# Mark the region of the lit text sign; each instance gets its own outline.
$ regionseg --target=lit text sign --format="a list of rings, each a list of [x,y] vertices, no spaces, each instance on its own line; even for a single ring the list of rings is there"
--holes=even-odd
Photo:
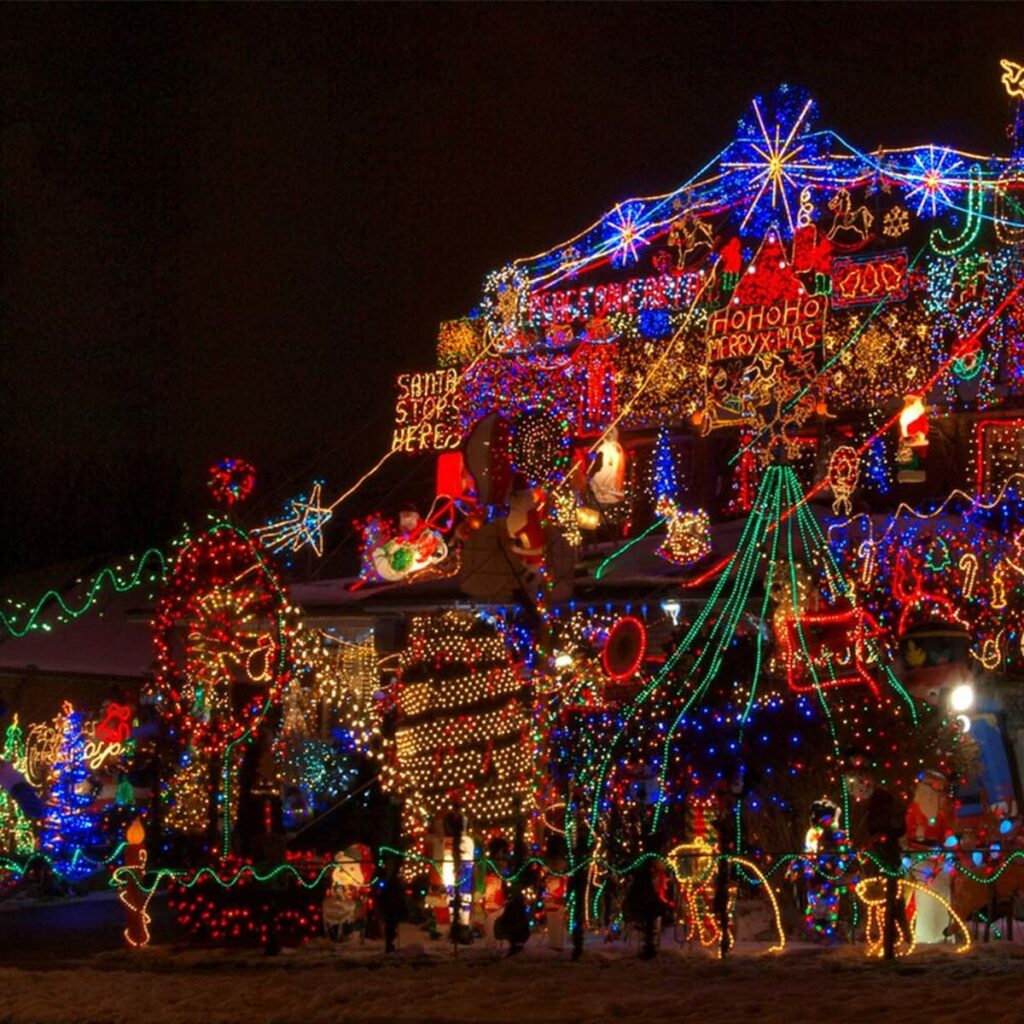
[[[28,731],[25,747],[26,767],[25,775],[28,781],[37,788],[44,787],[54,766],[60,756],[64,740],[64,722],[59,716],[54,722],[33,724]],[[96,734],[97,722],[89,721],[82,725],[82,745],[81,758],[86,767],[96,772],[107,763],[120,757],[126,748],[123,742],[112,742],[98,738]]]
[[[554,324],[567,324],[573,321],[604,317],[617,313],[635,315],[647,310],[685,311],[692,303],[697,293],[700,275],[696,273],[682,273],[638,278],[559,291],[541,291],[530,294],[527,319],[531,325],[539,328]]]
[[[709,318],[706,337],[708,361],[716,362],[737,358],[748,359],[764,353],[781,352],[811,348],[820,344],[822,339],[826,301],[823,297],[814,295],[786,301],[768,306],[729,306],[712,314]]]
[[[458,425],[459,391],[459,372],[454,368],[418,373],[403,373],[396,378],[397,393],[392,450],[411,452],[426,450],[441,451],[458,447],[461,441]]]

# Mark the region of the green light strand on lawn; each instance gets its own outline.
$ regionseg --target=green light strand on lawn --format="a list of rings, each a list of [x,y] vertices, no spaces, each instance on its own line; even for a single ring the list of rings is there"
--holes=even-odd
[[[0,871],[5,871],[18,876],[24,875],[32,864],[42,863],[57,876],[63,878],[69,877],[55,867],[55,861],[46,852],[36,851],[23,858],[0,854]],[[111,863],[118,858],[126,845],[123,841],[118,844],[110,855],[103,860],[97,861],[82,854],[80,850],[75,850],[71,860],[74,865],[85,862],[92,864],[91,875],[107,869]]]

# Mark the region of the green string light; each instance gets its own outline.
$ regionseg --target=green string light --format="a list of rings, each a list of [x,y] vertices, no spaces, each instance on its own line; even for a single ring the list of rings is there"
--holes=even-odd
[[[41,617],[54,604],[59,609],[57,622],[65,622],[77,619],[90,611],[104,593],[108,582],[111,591],[118,594],[127,592],[144,583],[158,583],[166,579],[167,563],[163,552],[156,548],[149,548],[139,557],[132,572],[120,578],[112,568],[106,567],[93,578],[80,604],[72,607],[57,590],[50,589],[32,606],[22,624],[17,621],[21,616],[0,612],[0,623],[14,639],[20,638],[34,630],[50,631],[53,625],[39,621]],[[150,569],[150,574],[143,579],[148,566],[154,562],[158,564],[158,570]]]

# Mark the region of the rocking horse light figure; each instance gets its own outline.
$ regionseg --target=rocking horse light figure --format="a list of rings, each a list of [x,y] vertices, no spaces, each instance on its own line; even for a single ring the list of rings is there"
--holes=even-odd
[[[834,215],[832,224],[827,234],[829,241],[836,241],[836,236],[842,233],[839,242],[846,233],[854,234],[858,241],[853,244],[858,245],[867,242],[871,236],[871,227],[874,221],[874,216],[865,204],[854,209],[849,191],[845,188],[839,188],[828,204],[828,208]]]

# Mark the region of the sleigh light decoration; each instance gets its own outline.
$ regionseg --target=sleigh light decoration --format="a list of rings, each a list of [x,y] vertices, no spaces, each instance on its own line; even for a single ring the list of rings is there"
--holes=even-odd
[[[789,689],[798,693],[812,692],[817,688],[830,688],[864,684],[878,697],[878,686],[868,670],[878,659],[878,648],[872,641],[881,635],[881,630],[874,618],[862,608],[854,607],[845,611],[788,615],[781,617],[778,631],[781,659],[785,667]]]

